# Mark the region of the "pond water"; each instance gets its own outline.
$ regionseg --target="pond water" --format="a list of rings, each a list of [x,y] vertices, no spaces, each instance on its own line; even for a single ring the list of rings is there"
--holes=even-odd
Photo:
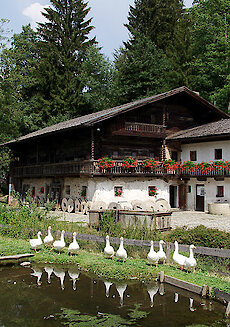
[[[155,282],[135,282],[129,283],[108,281],[92,278],[78,271],[76,267],[65,268],[58,266],[47,266],[19,267],[0,267],[0,327],[15,326],[32,327],[70,326],[74,327],[99,326],[113,327],[122,326],[155,326],[159,327],[182,326],[227,326],[227,322],[223,319],[226,307],[217,302],[211,302],[196,295],[168,285],[159,284]]]

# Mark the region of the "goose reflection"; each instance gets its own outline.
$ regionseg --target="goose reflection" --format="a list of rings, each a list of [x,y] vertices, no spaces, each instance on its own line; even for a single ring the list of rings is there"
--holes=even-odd
[[[110,287],[114,284],[108,281],[104,281],[105,288],[106,292],[106,296],[108,299],[109,295]]]
[[[116,283],[116,288],[118,293],[120,297],[120,305],[123,306],[123,302],[124,294],[126,290],[127,286],[127,284],[121,283],[117,284]]]
[[[147,287],[147,291],[149,295],[150,299],[150,307],[153,307],[154,302],[154,298],[157,293],[159,289],[159,287],[157,283],[153,284],[149,284]]]
[[[70,278],[72,279],[73,283],[72,287],[74,291],[77,289],[76,284],[77,279],[79,278],[80,272],[77,268],[71,267],[70,269],[69,267],[68,273]]]
[[[193,306],[194,302],[194,299],[193,298],[189,298],[189,309],[192,313],[193,312],[196,310]]]
[[[51,276],[53,272],[53,268],[49,266],[45,266],[44,269],[47,274],[47,280],[50,285],[51,282]]]
[[[161,282],[159,289],[159,293],[162,297],[165,293],[164,288],[164,284],[162,283]]]
[[[65,272],[63,269],[59,268],[54,268],[53,273],[54,271],[54,273],[60,280],[60,285],[62,290],[66,289],[65,288],[64,286]]]
[[[176,304],[179,300],[179,295],[180,294],[176,293],[174,295],[174,301]]]
[[[32,267],[33,271],[33,273],[31,273],[31,276],[37,277],[37,285],[40,286],[41,286],[42,282],[41,283],[42,273],[42,269],[38,267]]]

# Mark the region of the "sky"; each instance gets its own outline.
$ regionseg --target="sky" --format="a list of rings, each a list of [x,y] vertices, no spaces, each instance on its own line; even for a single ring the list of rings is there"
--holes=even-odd
[[[88,0],[88,3],[91,8],[90,15],[93,19],[92,24],[95,27],[92,33],[92,36],[96,35],[97,40],[102,48],[104,54],[112,59],[113,57],[114,50],[119,48],[122,44],[122,42],[128,40],[128,33],[124,25],[127,21],[127,17],[130,5],[134,4],[134,0]],[[8,26],[12,33],[20,33],[22,25],[25,25],[30,23],[33,28],[36,28],[36,22],[42,22],[43,18],[41,11],[50,4],[49,0],[0,0],[1,5],[0,10],[0,18],[10,19]],[[190,7],[193,0],[185,0],[186,7]]]

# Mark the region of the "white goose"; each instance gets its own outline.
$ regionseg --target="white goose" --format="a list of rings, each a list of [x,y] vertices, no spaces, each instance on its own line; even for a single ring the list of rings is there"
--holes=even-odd
[[[150,250],[147,256],[147,258],[150,264],[153,265],[153,264],[157,265],[159,258],[157,254],[154,250],[153,245],[153,241],[151,241],[151,245]]]
[[[160,240],[159,243],[159,251],[157,253],[159,261],[162,261],[165,265],[166,258],[167,260],[166,255],[163,249],[163,244],[164,244],[166,243],[162,240]]]
[[[110,288],[113,284],[113,283],[108,281],[104,281],[104,283],[106,291],[106,296],[108,299],[109,295]]]
[[[157,283],[151,285],[150,283],[147,287],[147,291],[149,295],[151,303],[150,301],[150,307],[153,307],[154,302],[154,298],[157,293],[159,289],[159,287]]]
[[[80,272],[79,270],[74,268],[70,268],[68,271],[69,277],[72,279],[73,283],[72,287],[74,291],[77,289],[76,284],[77,279],[79,278]]]
[[[195,270],[197,263],[195,257],[194,259],[193,249],[197,248],[192,244],[191,246],[190,244],[190,256],[188,259],[186,256],[185,262],[184,264],[188,271],[188,269],[193,269],[193,272],[195,272]]]
[[[181,268],[182,270],[185,264],[185,261],[187,257],[183,255],[179,254],[178,249],[179,249],[178,247],[178,243],[176,240],[174,244],[175,246],[175,250],[173,256],[173,258],[174,262],[181,266]]]
[[[35,250],[35,252],[37,252],[37,248],[41,246],[42,245],[41,232],[40,230],[37,234],[38,238],[36,239],[31,239],[29,240],[31,248]]]
[[[65,246],[64,236],[65,232],[66,231],[62,230],[61,235],[61,239],[56,241],[53,243],[53,247],[54,249],[59,251],[59,255],[60,253],[60,252]]]
[[[116,253],[116,257],[120,260],[123,260],[124,263],[125,259],[127,259],[127,253],[125,249],[124,250],[123,241],[123,237],[121,237],[120,240],[120,244],[119,248]]]
[[[44,269],[47,274],[47,280],[50,285],[51,282],[51,276],[53,272],[53,268],[49,266],[45,266]]]
[[[194,302],[194,299],[193,298],[189,298],[189,309],[192,313],[193,312],[196,310],[193,306]]]
[[[179,294],[178,293],[174,293],[174,301],[176,304],[179,300]]]
[[[106,258],[113,258],[114,254],[114,250],[112,246],[110,244],[109,239],[109,235],[107,235],[106,238],[106,245],[104,249],[104,251]]]
[[[75,254],[76,255],[78,250],[79,250],[80,247],[79,246],[78,242],[76,240],[76,232],[74,232],[73,235],[73,242],[69,245],[68,249],[68,253],[72,255],[73,254]]]
[[[45,245],[51,245],[51,244],[53,241],[53,237],[51,233],[51,226],[49,226],[48,229],[48,235],[43,239],[45,240],[43,240]]]

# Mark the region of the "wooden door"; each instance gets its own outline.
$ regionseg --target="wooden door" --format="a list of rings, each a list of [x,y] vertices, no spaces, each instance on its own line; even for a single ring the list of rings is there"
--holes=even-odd
[[[204,211],[205,207],[205,189],[203,184],[201,185],[196,185],[196,211]]]
[[[186,185],[185,184],[181,184],[180,186],[179,184],[179,208],[184,210],[186,209],[187,199]]]
[[[171,185],[169,187],[170,200],[170,204],[171,208],[176,208],[177,206],[177,186]]]

